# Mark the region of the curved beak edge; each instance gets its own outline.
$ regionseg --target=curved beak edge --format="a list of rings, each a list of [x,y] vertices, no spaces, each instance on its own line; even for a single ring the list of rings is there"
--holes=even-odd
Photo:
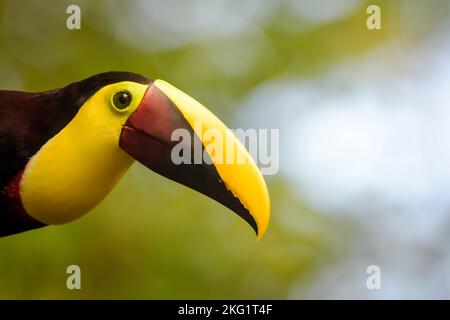
[[[264,180],[254,161],[241,143],[225,125],[213,114],[197,101],[166,82],[161,80],[156,80],[148,88],[138,108],[129,118],[123,127],[120,139],[120,147],[138,161],[148,168],[170,179],[206,195],[232,210],[249,223],[255,231],[259,240],[267,228],[270,217],[270,203],[268,191]],[[226,143],[217,144],[218,139],[212,140],[209,131],[222,136],[221,141]],[[201,153],[200,162],[198,158],[199,149]],[[182,161],[178,158],[174,160],[174,156],[180,156]],[[221,157],[216,156],[220,153]]]

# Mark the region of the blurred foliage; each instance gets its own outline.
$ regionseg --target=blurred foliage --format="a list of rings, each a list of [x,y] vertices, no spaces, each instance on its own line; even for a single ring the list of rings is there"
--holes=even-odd
[[[308,288],[321,266],[345,254],[336,243],[340,237],[349,237],[348,233],[337,231],[332,219],[312,211],[300,203],[283,177],[269,177],[268,181],[272,202],[272,220],[266,236],[257,242],[249,227],[226,209],[203,196],[160,177],[136,164],[103,203],[83,218],[68,225],[46,228],[0,239],[0,298],[181,298],[289,298],[293,287]],[[141,46],[133,45],[117,33],[118,26],[126,30],[128,21],[122,18],[133,5],[133,1],[75,1],[82,9],[82,30],[70,31],[65,28],[66,9],[73,1],[0,1],[0,84],[1,88],[36,91],[59,87],[99,72],[114,70],[134,71],[154,78],[163,78],[200,100],[228,123],[240,111],[235,109],[236,104],[260,83],[278,77],[307,77],[325,70],[341,60],[359,55],[397,33],[395,14],[399,4],[395,2],[381,2],[389,29],[370,33],[365,26],[366,2],[351,14],[331,22],[310,26],[291,16],[289,10],[280,5],[258,25],[256,33],[210,37],[167,48],[152,48],[153,38],[140,37]],[[66,267],[71,264],[80,265],[82,272],[82,291],[69,291],[66,287]],[[245,65],[236,70],[226,68],[241,60],[241,46],[253,53]]]

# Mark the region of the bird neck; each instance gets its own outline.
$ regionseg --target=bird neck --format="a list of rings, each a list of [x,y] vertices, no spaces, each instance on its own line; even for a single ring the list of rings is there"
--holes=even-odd
[[[111,122],[106,119],[92,119],[93,115],[85,105],[67,126],[43,146],[30,160],[25,169],[20,185],[21,200],[25,209],[30,216],[39,221],[48,224],[62,224],[78,218],[96,206],[111,190],[134,161],[131,157],[118,146],[118,135],[113,134],[117,129],[111,130]]]

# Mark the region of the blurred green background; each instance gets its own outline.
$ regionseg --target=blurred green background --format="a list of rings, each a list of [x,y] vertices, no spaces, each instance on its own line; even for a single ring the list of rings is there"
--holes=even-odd
[[[281,101],[275,117],[263,120],[253,115],[266,112],[256,104],[250,113],[246,108],[251,97],[261,86],[274,80],[286,84],[318,78],[345,62],[359,59],[388,42],[400,43],[405,52],[429,38],[448,18],[448,1],[433,1],[433,7],[424,6],[422,1],[312,1],[294,0],[272,1],[181,1],[66,1],[0,0],[0,89],[39,91],[62,86],[100,72],[115,70],[133,71],[155,79],[164,79],[201,101],[232,128],[242,125],[249,127],[280,128],[281,141],[286,138],[297,124],[275,120],[293,113],[301,117],[302,109],[284,111]],[[356,292],[349,285],[346,295],[330,295],[331,288],[340,281],[331,280],[322,286],[316,286],[334,266],[350,258],[364,231],[361,220],[352,215],[329,214],[328,209],[316,205],[305,196],[308,186],[296,183],[291,170],[283,171],[284,159],[295,163],[296,152],[302,145],[282,143],[280,174],[266,177],[272,202],[272,217],[268,231],[261,241],[257,241],[251,229],[230,211],[199,194],[165,179],[136,163],[107,198],[89,214],[68,225],[46,228],[0,239],[0,298],[38,299],[57,298],[129,299],[264,298],[313,298],[364,296],[357,293],[365,284],[365,265],[355,271],[362,280]],[[382,10],[383,29],[372,31],[366,28],[366,9],[369,4],[379,4]],[[72,264],[80,265],[82,274],[82,291],[66,289],[66,267]],[[71,3],[81,6],[82,29],[71,31],[66,28],[66,9]],[[342,90],[340,75],[331,89]],[[319,93],[322,84],[313,83]],[[447,285],[442,294],[449,294]],[[322,194],[335,192],[331,188]]]

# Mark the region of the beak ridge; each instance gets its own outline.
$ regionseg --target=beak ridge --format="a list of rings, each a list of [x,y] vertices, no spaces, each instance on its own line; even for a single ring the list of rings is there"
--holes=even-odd
[[[135,159],[150,169],[164,176],[199,192],[217,201],[230,209],[246,220],[255,231],[259,239],[266,230],[270,215],[270,204],[268,192],[263,178],[251,157],[239,141],[222,122],[198,102],[166,82],[157,79],[148,89],[138,108],[129,118],[123,127],[120,139],[120,146]],[[203,130],[213,129],[223,133],[238,151],[243,153],[246,161],[242,163],[219,163],[214,161],[214,156],[210,154],[203,138]],[[191,163],[175,164],[171,157],[172,149],[178,142],[172,140],[172,133],[177,129],[185,129],[191,137],[190,144],[183,147],[190,148]],[[200,145],[202,149],[202,155],[207,158],[200,164],[196,164],[194,158],[196,145]],[[196,121],[202,122],[202,129],[194,125]]]

